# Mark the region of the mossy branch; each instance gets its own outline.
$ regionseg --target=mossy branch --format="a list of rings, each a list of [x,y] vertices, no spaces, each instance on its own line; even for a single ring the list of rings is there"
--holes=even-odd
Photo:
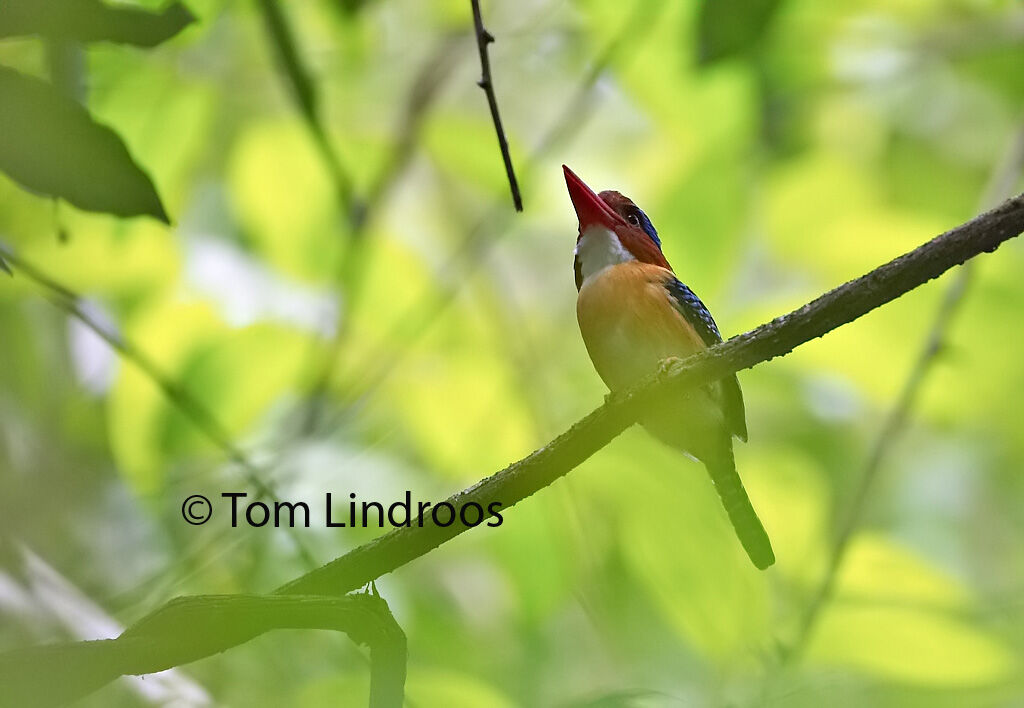
[[[793,312],[665,368],[634,387],[612,397],[552,442],[447,500],[457,508],[472,501],[486,508],[494,500],[510,507],[569,472],[634,423],[655,394],[695,387],[791,352],[795,347],[856,319],[978,255],[995,250],[1001,243],[1024,232],[1024,195],[1020,195],[852,281],[839,286]],[[445,527],[435,526],[428,517],[422,527],[398,528],[277,589],[279,593],[318,594],[342,594],[357,588],[423,555],[467,529],[458,523]]]
[[[176,598],[113,639],[46,645],[0,656],[0,706],[41,706],[60,705],[89,693],[120,676],[154,673],[218,653],[276,629],[321,629],[345,632],[356,644],[369,646],[371,663],[369,708],[401,708],[403,702],[407,651],[406,638],[382,597],[369,594],[356,594],[339,597],[217,595]]]
[[[982,253],[994,251],[1000,244],[1024,231],[1024,195],[1020,195],[876,269],[826,293],[801,308],[685,360],[667,366],[633,388],[615,395],[549,444],[447,500],[456,507],[473,501],[485,508],[495,500],[507,509],[569,472],[634,423],[653,398],[694,387],[786,354],[804,343],[856,319]],[[148,672],[186,663],[232,647],[276,626],[298,626],[295,613],[306,607],[333,608],[331,596],[342,596],[423,555],[466,530],[462,524],[440,527],[424,516],[424,525],[398,528],[279,588],[275,594],[295,601],[261,598],[182,598],[164,606],[129,628],[120,638],[106,643],[86,642],[38,648],[0,657],[0,686],[17,686],[35,699],[44,691],[60,690],[57,684],[78,682],[78,695],[105,683],[120,673]],[[181,630],[210,621],[201,637],[184,636]],[[114,662],[107,649],[88,649],[92,646],[117,646],[125,641]],[[221,625],[211,607],[228,608]],[[246,610],[252,602],[260,611]]]

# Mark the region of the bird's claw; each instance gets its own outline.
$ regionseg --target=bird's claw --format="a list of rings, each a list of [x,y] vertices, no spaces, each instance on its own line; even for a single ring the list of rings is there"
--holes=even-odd
[[[604,395],[604,405],[612,405],[619,401],[622,396],[621,392],[617,391],[610,391]]]
[[[668,374],[673,366],[682,361],[680,357],[670,356],[663,359],[659,362],[658,371],[658,376],[663,377]]]

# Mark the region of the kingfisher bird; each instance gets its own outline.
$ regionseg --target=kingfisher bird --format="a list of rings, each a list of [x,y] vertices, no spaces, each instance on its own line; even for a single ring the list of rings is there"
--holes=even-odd
[[[678,279],[664,255],[658,233],[649,218],[633,201],[616,191],[595,192],[563,164],[566,185],[580,224],[574,259],[578,322],[587,351],[600,377],[612,392],[623,390],[656,371],[667,360],[687,357],[722,341],[718,327],[707,308],[691,289]],[[646,411],[639,421],[653,436],[704,464],[744,550],[758,569],[765,569],[776,561],[770,541],[748,498],[735,467],[732,438],[747,439],[744,403],[736,374],[675,397]]]

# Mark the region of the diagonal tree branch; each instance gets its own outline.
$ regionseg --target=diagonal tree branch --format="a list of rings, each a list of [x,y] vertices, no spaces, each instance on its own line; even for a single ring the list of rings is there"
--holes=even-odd
[[[982,253],[994,251],[1003,242],[1024,232],[1024,195],[1020,195],[852,281],[831,290],[803,307],[683,361],[669,362],[638,385],[607,398],[606,402],[549,444],[446,500],[455,507],[474,501],[486,509],[493,501],[509,508],[569,472],[634,423],[642,411],[661,396],[677,396],[681,392],[784,355],[801,345],[859,317]],[[460,523],[441,528],[427,515],[422,524],[398,528],[275,590],[275,595],[302,596],[341,596],[421,556],[468,529]],[[162,668],[194,660],[254,637],[251,624],[219,637],[177,644],[174,657],[163,657]],[[89,654],[89,642],[61,645],[57,664],[64,674],[103,672],[103,681],[111,679],[114,669]],[[121,636],[130,639],[145,635],[151,628],[164,626],[171,608],[196,601],[185,598],[166,605],[139,621]],[[23,654],[0,657],[0,680],[33,668]],[[184,611],[174,619],[179,626],[191,626],[193,612]],[[138,664],[128,668],[151,671],[153,664]],[[142,651],[143,644],[132,644],[133,651]],[[38,677],[52,681],[51,672]],[[201,601],[197,612],[207,612]],[[46,646],[29,652],[47,652]]]
[[[1024,232],[1024,195],[1020,195],[857,279],[836,288],[799,309],[697,355],[671,365],[638,386],[613,397],[546,446],[447,500],[453,504],[501,502],[506,509],[572,470],[636,421],[638,415],[660,389],[675,392],[719,379],[731,373],[783,355],[799,345],[833,330],[900,296],[981,253],[995,250],[1000,243]],[[278,593],[342,593],[350,591],[426,553],[465,530],[463,526],[436,527],[426,518],[422,527],[399,528],[278,589]]]
[[[80,296],[41,271],[0,243],[0,259],[5,259],[29,279],[49,292],[50,300],[59,308],[78,320],[103,340],[123,358],[135,364],[157,387],[169,402],[188,418],[196,428],[234,463],[243,470],[245,478],[254,488],[256,494],[276,502],[281,501],[270,484],[261,479],[266,472],[250,460],[211,411],[185,388],[162,371],[153,359],[136,344],[112,330],[82,308]],[[305,564],[311,568],[316,567],[317,562],[295,529],[285,528]]]
[[[852,502],[834,541],[826,570],[803,613],[794,641],[782,650],[779,658],[784,665],[798,661],[806,649],[822,611],[833,596],[838,575],[884,461],[903,428],[931,368],[943,351],[946,334],[968,289],[972,273],[971,264],[967,263],[956,274],[946,291],[933,320],[921,349],[896,401],[886,416],[880,431],[871,448],[853,496]],[[980,200],[981,208],[989,207],[1012,193],[1024,167],[1024,126],[1016,131],[1009,150],[997,166]]]
[[[492,78],[489,58],[488,45],[495,41],[494,36],[484,28],[479,0],[471,0],[475,30],[481,65],[481,78],[478,82],[478,86],[483,89],[486,95],[504,165],[507,176],[515,209],[518,213],[523,210],[522,200],[509,149],[506,136],[503,128]]]
[[[407,656],[406,637],[382,597],[368,594],[355,594],[339,597],[223,595],[184,597],[172,601],[114,639],[44,645],[21,652],[0,655],[0,683],[5,688],[0,697],[0,706],[46,706],[62,704],[88,694],[120,676],[153,673],[210,656],[246,642],[266,632],[279,629],[324,629],[345,632],[354,642],[370,648],[370,708],[402,708]]]

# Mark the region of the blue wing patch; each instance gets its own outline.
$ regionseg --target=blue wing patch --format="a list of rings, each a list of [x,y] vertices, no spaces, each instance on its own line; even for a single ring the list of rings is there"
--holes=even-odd
[[[666,283],[666,289],[673,300],[677,309],[694,328],[700,336],[705,345],[710,346],[721,342],[722,340],[718,327],[709,311],[697,295],[687,286],[677,279],[673,278]]]
[[[676,278],[672,278],[664,284],[676,308],[694,328],[706,346],[712,346],[723,341],[720,332],[711,314],[701,300],[691,289]],[[737,377],[733,375],[721,380],[722,407],[731,432],[743,441],[747,441],[747,430],[745,420],[745,408]]]

